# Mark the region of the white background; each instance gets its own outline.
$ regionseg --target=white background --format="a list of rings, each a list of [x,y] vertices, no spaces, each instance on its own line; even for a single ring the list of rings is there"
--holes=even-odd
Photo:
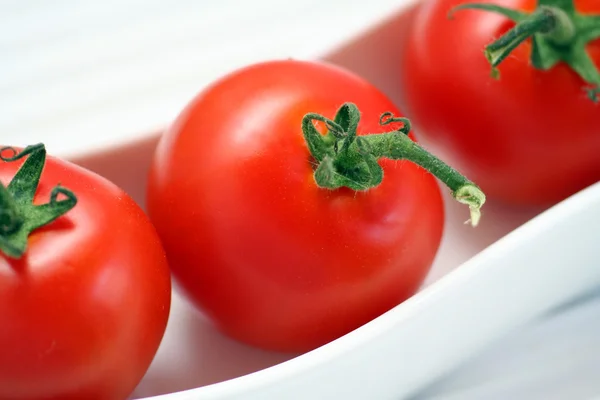
[[[3,140],[14,145],[22,145],[43,140],[51,153],[67,156],[88,148],[111,145],[125,136],[132,138],[163,127],[201,87],[225,73],[247,63],[270,58],[316,58],[396,9],[404,0],[356,0],[334,1],[310,0],[288,1],[264,0],[102,0],[0,0],[0,130]]]

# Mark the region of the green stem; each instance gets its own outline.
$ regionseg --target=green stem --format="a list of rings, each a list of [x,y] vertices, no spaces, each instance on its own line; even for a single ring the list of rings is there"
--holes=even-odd
[[[386,133],[382,134],[372,134],[364,137],[371,147],[373,155],[378,158],[386,158],[396,160],[407,159],[425,169],[436,177],[453,191],[455,191],[466,185],[473,185],[473,183],[453,168],[429,152],[412,140],[407,135],[403,135],[392,133]]]
[[[405,118],[394,118],[391,113],[384,113],[379,121],[382,126],[393,123],[401,124],[400,128],[391,132],[357,136],[356,131],[361,114],[353,103],[345,103],[337,112],[335,122],[339,128],[335,134],[331,132],[324,136],[319,133],[313,124],[312,120],[327,121],[325,117],[312,113],[306,115],[302,123],[303,133],[309,149],[317,164],[314,174],[316,184],[321,187],[333,190],[344,186],[359,191],[372,189],[381,183],[384,171],[376,160],[382,158],[411,161],[434,175],[450,189],[454,198],[458,201],[469,206],[471,213],[471,224],[476,227],[480,218],[480,209],[485,202],[485,195],[476,185],[447,164],[423,148],[407,136],[410,131],[410,121]]]
[[[7,235],[14,232],[22,225],[23,221],[17,210],[17,207],[8,189],[0,182],[0,235]]]
[[[499,38],[485,47],[485,55],[492,67],[492,77],[499,78],[497,67],[524,41],[528,39],[532,39],[531,65],[535,68],[542,70],[547,70],[555,66],[558,62],[563,61],[591,87],[584,87],[592,100],[597,101],[596,95],[600,86],[600,73],[592,61],[591,63],[586,48],[588,42],[600,36],[600,19],[598,15],[583,15],[578,13],[574,6],[573,0],[538,0],[538,7],[530,14],[520,11],[507,9],[486,3],[467,3],[454,8],[452,12],[467,9],[475,9],[502,14],[512,20],[517,24]]]
[[[33,202],[46,159],[46,151],[43,143],[38,145],[28,146],[19,153],[11,147],[0,148],[0,160],[4,162],[12,162],[28,156],[7,187],[0,183],[0,250],[7,256],[13,258],[21,258],[27,250],[27,239],[33,231],[48,224],[72,209],[77,204],[77,198],[71,191],[58,185],[51,191],[49,203],[34,206]],[[2,154],[8,150],[13,154],[9,157]]]
[[[550,7],[540,7],[533,13],[525,18],[497,40],[486,47],[485,52],[486,57],[493,67],[497,66],[521,43],[535,34],[544,34],[557,44],[565,45],[574,39],[574,26],[563,11]]]

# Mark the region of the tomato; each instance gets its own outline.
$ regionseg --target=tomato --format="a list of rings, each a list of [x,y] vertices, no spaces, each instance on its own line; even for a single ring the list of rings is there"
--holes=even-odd
[[[7,200],[5,187],[0,188],[0,310],[0,400],[82,400],[124,400],[130,395],[147,370],[163,337],[170,309],[171,283],[166,256],[155,231],[147,217],[128,195],[102,177],[65,161],[50,156],[45,162],[44,146],[33,146],[19,154],[28,156],[11,161],[0,161],[0,181],[6,186],[14,178],[12,185],[13,200]],[[10,159],[13,153],[4,148],[1,154],[4,159]],[[47,222],[27,237],[29,228]],[[39,187],[36,177],[42,171]]]
[[[440,244],[444,220],[444,210],[439,188],[433,176],[412,162],[380,159],[379,164],[384,172],[383,182],[368,190],[354,190],[347,186],[324,188],[316,184],[315,178],[334,181],[342,175],[337,171],[326,171],[309,150],[303,128],[306,115],[315,112],[325,118],[312,127],[316,142],[332,125],[332,119],[338,109],[360,118],[357,142],[350,147],[355,156],[368,147],[366,134],[381,132],[380,117],[383,112],[399,113],[393,103],[371,84],[345,70],[327,64],[287,60],[264,62],[242,68],[223,77],[195,97],[160,140],[151,168],[147,196],[147,210],[164,244],[173,274],[186,296],[210,318],[222,332],[243,342],[266,349],[295,352],[311,350],[351,331],[395,306],[415,293],[427,274]],[[349,175],[373,167],[374,178],[378,165],[364,163],[348,169]],[[353,114],[346,102],[352,102],[361,112]],[[399,141],[406,136],[400,133],[391,133]]]
[[[515,22],[503,15],[475,9],[455,10],[451,19],[447,16],[454,7],[466,4],[463,0],[431,0],[423,3],[416,12],[403,51],[403,60],[400,70],[404,101],[403,107],[426,142],[444,146],[453,154],[448,160],[476,181],[489,197],[509,203],[525,205],[549,205],[561,200],[600,179],[600,109],[598,103],[590,100],[583,89],[599,83],[600,49],[598,22],[593,22],[596,32],[588,31],[586,40],[566,40],[561,46],[537,31],[533,37],[548,54],[538,55],[531,38],[522,41],[497,67],[499,75],[495,80],[490,73],[490,64],[486,59],[483,49],[515,27]],[[534,0],[483,0],[484,5],[495,5],[530,14],[536,7]],[[600,13],[600,2],[588,0],[574,2],[581,14]],[[540,3],[557,8],[559,1],[547,0]],[[577,68],[586,69],[587,76],[579,76]],[[582,38],[583,28],[576,27],[577,37]],[[510,50],[505,45],[501,50]]]

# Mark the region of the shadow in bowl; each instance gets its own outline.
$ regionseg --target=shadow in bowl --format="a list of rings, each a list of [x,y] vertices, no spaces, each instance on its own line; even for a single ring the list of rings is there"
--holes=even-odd
[[[265,351],[244,345],[224,335],[219,331],[200,313],[179,296],[175,296],[172,310],[171,321],[177,321],[168,327],[168,333],[170,337],[177,337],[178,341],[165,341],[155,359],[153,365],[145,377],[143,382],[136,390],[132,398],[140,398],[190,389],[215,383],[251,373],[272,366],[293,358],[296,354],[288,354]],[[182,341],[187,346],[180,346]],[[175,291],[179,293],[177,287]]]
[[[91,154],[87,154],[68,160],[74,163],[90,170],[106,178],[127,192],[143,209],[145,204],[145,196],[147,177],[151,163],[152,158],[160,136],[160,132],[149,135],[143,140],[134,141],[100,152]]]

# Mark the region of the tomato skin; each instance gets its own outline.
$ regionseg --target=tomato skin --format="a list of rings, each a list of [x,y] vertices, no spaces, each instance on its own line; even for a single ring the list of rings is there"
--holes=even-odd
[[[170,309],[171,281],[165,254],[158,237],[148,218],[128,195],[105,179],[70,163],[48,156],[34,203],[46,203],[53,187],[59,182],[77,195],[78,203],[72,210],[30,235],[27,253],[19,261],[0,254],[0,378],[0,400],[125,400],[142,378],[154,357],[164,333]],[[6,185],[11,180],[22,161],[0,163],[0,180]]]
[[[410,162],[381,160],[385,173],[382,185],[365,192],[355,192],[345,188],[333,191],[316,187],[309,152],[302,136],[301,121],[305,113],[316,112],[331,118],[344,102],[354,102],[362,113],[359,134],[383,132],[378,123],[381,112],[390,111],[399,114],[395,106],[372,85],[348,72],[326,64],[286,60],[256,64],[231,73],[200,93],[188,106],[160,140],[150,172],[147,199],[148,212],[164,244],[173,274],[187,296],[228,335],[255,346],[274,350],[300,352],[320,346],[358,327],[398,304],[416,291],[428,273],[441,239],[444,217],[443,205],[438,185],[434,177]]]
[[[503,16],[479,10],[456,11],[452,20],[446,16],[452,7],[467,2],[463,0],[431,0],[423,3],[416,12],[404,49],[401,77],[406,113],[427,142],[433,142],[448,149],[453,155],[446,160],[478,184],[489,197],[516,204],[549,205],[563,199],[600,179],[600,107],[588,99],[583,89],[585,83],[569,67],[561,63],[548,71],[535,70],[530,64],[531,44],[529,40],[521,44],[499,66],[500,80],[489,77],[491,68],[483,53],[483,48],[515,25]],[[533,11],[536,3],[531,0],[482,1],[524,11]],[[574,1],[580,12],[600,13],[600,2],[589,1]],[[588,43],[588,50],[596,65],[600,66],[600,40]]]

